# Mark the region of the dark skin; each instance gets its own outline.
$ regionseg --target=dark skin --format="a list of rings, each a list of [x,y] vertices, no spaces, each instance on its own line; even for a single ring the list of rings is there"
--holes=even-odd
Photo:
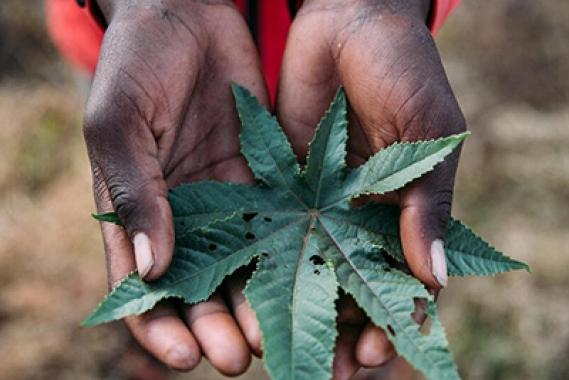
[[[208,179],[252,183],[252,176],[239,152],[239,124],[229,84],[235,82],[250,89],[264,106],[270,105],[255,46],[242,16],[229,0],[207,1],[169,0],[98,0],[98,4],[109,25],[85,115],[85,136],[94,175],[94,191],[98,212],[117,211],[126,230],[106,223],[102,225],[111,288],[136,267],[147,282],[159,278],[170,264],[173,250],[172,214],[167,201],[167,190],[186,182]],[[339,1],[306,0],[293,24],[286,49],[276,107],[278,117],[301,160],[306,154],[307,144],[339,85],[344,85],[350,104],[349,164],[356,166],[377,150],[396,141],[410,141],[439,137],[463,131],[465,123],[445,76],[436,49],[425,24],[430,5],[428,0]],[[241,292],[250,272],[245,268],[227,280],[208,301],[190,306],[166,300],[144,315],[125,318],[126,324],[139,343],[162,362],[177,370],[192,370],[204,355],[218,371],[226,375],[239,375],[247,369],[252,354],[261,355],[261,339],[256,320]],[[402,209],[401,224],[403,246],[413,274],[433,290],[445,286],[447,277],[435,274],[437,261],[432,254],[433,242],[443,238],[448,220],[458,154],[454,154],[426,176],[396,194],[391,194],[381,200],[399,203]],[[334,363],[334,379],[348,379],[360,366],[375,367],[388,361],[396,354],[382,330],[372,325],[349,297],[343,297],[338,305],[338,338]]]

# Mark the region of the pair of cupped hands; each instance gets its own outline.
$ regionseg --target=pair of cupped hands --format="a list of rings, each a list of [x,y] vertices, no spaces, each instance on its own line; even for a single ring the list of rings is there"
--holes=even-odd
[[[244,18],[230,0],[193,1],[185,0],[98,0],[98,4],[108,24],[98,66],[86,110],[84,130],[94,177],[94,191],[98,213],[116,211],[126,229],[103,222],[102,231],[107,257],[110,287],[114,286],[136,268],[146,281],[156,280],[167,270],[173,254],[174,231],[167,190],[183,183],[208,179],[212,180],[255,183],[239,148],[240,125],[230,85],[233,81],[247,88],[270,110],[270,102],[258,54]],[[348,164],[354,166],[361,164],[372,154],[397,141],[413,141],[443,137],[465,130],[464,119],[450,88],[426,22],[431,4],[430,0],[305,0],[291,27],[284,58],[274,111],[301,162],[305,158],[311,137],[340,85],[344,86],[349,102]],[[158,359],[176,370],[192,370],[204,355],[218,371],[228,376],[244,373],[253,355],[262,355],[261,335],[254,315],[241,292],[249,273],[244,269],[228,279],[208,301],[191,306],[173,300],[162,302],[146,314],[124,318],[135,339]],[[454,153],[428,174],[396,193],[384,195],[381,200],[401,206],[400,230],[405,255],[412,273],[434,292],[448,283],[442,243],[449,218],[458,153]],[[360,367],[378,367],[395,356],[395,352],[382,330],[372,325],[350,297],[339,300],[338,336],[334,364],[334,379],[347,379]]]

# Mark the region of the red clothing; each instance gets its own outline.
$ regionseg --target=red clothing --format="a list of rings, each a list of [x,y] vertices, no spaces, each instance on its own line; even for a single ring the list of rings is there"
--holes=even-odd
[[[69,62],[89,75],[94,75],[104,32],[102,26],[98,23],[90,10],[91,0],[86,1],[86,7],[82,9],[76,4],[76,0],[45,0],[48,29],[56,46]],[[286,0],[262,0],[258,2],[259,8],[259,34],[260,38],[258,42],[260,57],[270,93],[275,94],[286,39],[291,21]],[[433,0],[433,11],[429,26],[434,35],[461,0]],[[245,13],[245,0],[236,0],[237,6]]]
[[[460,2],[462,0],[433,0],[433,7],[432,14],[429,26],[432,34],[435,34],[440,28],[454,9]]]
[[[100,48],[102,42],[104,31],[93,18],[87,8],[83,9],[78,6],[75,0],[45,0],[45,6],[48,32],[49,32],[55,45],[65,59],[69,61],[72,65],[91,76],[94,75],[97,64]]]

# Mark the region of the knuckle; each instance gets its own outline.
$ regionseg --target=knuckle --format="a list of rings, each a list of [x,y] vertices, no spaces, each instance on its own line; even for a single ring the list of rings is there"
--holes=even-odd
[[[450,218],[452,206],[452,198],[453,194],[452,190],[440,190],[435,194],[433,203],[436,208],[434,213],[432,215],[436,216],[436,218],[433,222],[435,223],[435,228],[439,231],[446,231],[447,228],[450,221]]]
[[[111,181],[108,182],[108,187],[113,206],[119,217],[127,227],[132,226],[137,214],[138,206],[137,197],[130,187],[122,181]]]

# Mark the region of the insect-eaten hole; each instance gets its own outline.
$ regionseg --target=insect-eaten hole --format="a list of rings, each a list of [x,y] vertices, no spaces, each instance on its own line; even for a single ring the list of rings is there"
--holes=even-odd
[[[320,275],[320,273],[321,273],[319,269],[316,269],[312,272],[316,275]]]
[[[245,238],[248,240],[252,240],[256,239],[256,235],[250,232],[248,232],[245,234]]]
[[[260,256],[264,258],[268,258],[269,257],[269,253],[265,252],[262,252]]]
[[[394,337],[396,336],[396,332],[395,331],[391,325],[387,325],[387,329],[389,334]]]
[[[249,222],[255,218],[258,214],[257,212],[252,212],[254,213],[244,213],[242,217],[245,222]]]
[[[392,269],[390,267],[386,267],[382,270],[387,273],[391,272]]]
[[[267,222],[272,222],[272,218],[268,217],[264,217],[264,221]]]
[[[323,265],[325,262],[323,258],[321,256],[317,255],[313,255],[308,259],[310,260],[312,264],[317,265]]]
[[[426,337],[430,336],[433,323],[431,318],[429,317],[427,317],[424,322],[422,326],[419,327],[419,331],[422,335]]]
[[[429,336],[431,331],[432,323],[432,319],[427,315],[426,311],[429,306],[429,301],[425,298],[413,298],[415,309],[411,314],[411,317],[415,323],[416,323],[420,333],[425,336]]]
[[[216,251],[217,249],[217,245],[215,244],[209,244],[208,249],[211,251]]]

